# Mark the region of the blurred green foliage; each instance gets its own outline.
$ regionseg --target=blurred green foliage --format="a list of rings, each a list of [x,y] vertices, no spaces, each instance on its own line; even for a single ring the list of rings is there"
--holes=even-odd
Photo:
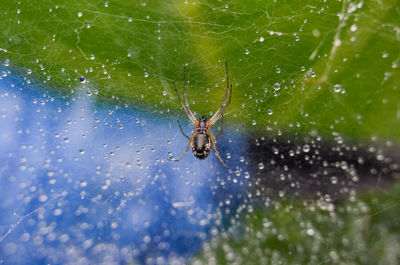
[[[262,211],[258,210],[250,214],[244,215],[243,224],[234,226],[206,244],[202,253],[193,260],[193,265],[200,261],[204,264],[360,264],[398,264],[400,260],[399,246],[400,242],[400,225],[398,221],[400,217],[399,204],[400,184],[384,192],[373,191],[360,196],[351,196],[349,201],[336,203],[321,200],[315,201],[300,200],[272,202],[270,209]]]
[[[75,91],[81,75],[85,76],[99,92],[98,99],[107,100],[116,97],[139,108],[165,113],[171,111],[177,113],[179,109],[171,84],[183,80],[183,65],[187,62],[190,82],[189,98],[196,99],[196,110],[200,113],[208,113],[216,108],[224,93],[224,89],[214,89],[216,85],[224,87],[224,61],[229,61],[231,80],[234,85],[234,97],[227,119],[263,132],[267,126],[289,131],[304,131],[317,130],[321,135],[337,132],[350,136],[366,138],[374,136],[399,140],[400,113],[399,72],[400,39],[398,2],[394,0],[360,2],[354,1],[296,1],[160,1],[75,1],[61,2],[47,1],[8,1],[0,3],[2,31],[0,35],[0,55],[24,73],[31,68],[33,80],[46,82],[48,87],[65,94]]]

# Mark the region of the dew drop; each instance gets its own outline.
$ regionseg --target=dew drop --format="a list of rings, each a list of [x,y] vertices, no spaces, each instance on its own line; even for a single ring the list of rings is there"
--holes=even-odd
[[[42,202],[46,202],[48,198],[47,195],[43,194],[39,196],[39,201]]]
[[[79,18],[82,17],[82,12],[78,12],[77,15]]]
[[[257,124],[255,120],[253,120],[252,123],[253,127],[254,126]]]
[[[247,55],[251,52],[247,49],[245,51],[246,56]]]
[[[310,151],[310,146],[307,144],[303,146],[303,152],[307,153],[308,152]]]
[[[273,89],[276,91],[280,90],[280,84],[279,83],[275,83],[273,86]]]
[[[273,112],[270,108],[268,111],[268,115],[272,115],[273,113]]]
[[[264,42],[264,37],[260,37],[259,40],[260,42]]]
[[[258,165],[258,167],[261,171],[262,170],[264,169],[264,165],[261,161]]]
[[[55,209],[53,213],[55,215],[53,216],[58,216],[62,214],[62,209],[58,208],[56,209]]]
[[[340,93],[342,89],[342,86],[339,84],[335,84],[333,88],[334,92],[336,93]]]
[[[338,179],[337,178],[336,176],[332,176],[330,179],[332,184],[337,184]]]
[[[308,236],[314,236],[315,232],[314,230],[310,228],[309,230],[308,228],[306,232]]]
[[[86,77],[84,76],[80,76],[80,82],[82,83],[86,83]]]
[[[144,74],[144,78],[145,76],[147,78],[149,75],[146,71]]]
[[[167,93],[164,89],[164,91],[162,91],[162,95],[165,96],[167,95]]]

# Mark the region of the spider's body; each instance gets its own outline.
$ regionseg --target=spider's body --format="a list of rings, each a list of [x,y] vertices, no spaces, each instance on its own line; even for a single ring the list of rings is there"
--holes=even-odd
[[[196,134],[194,136],[191,145],[193,155],[199,159],[203,160],[203,159],[207,158],[211,151],[211,142],[210,138],[207,133],[208,131],[207,123],[207,119],[205,117],[201,117],[195,129]]]
[[[183,97],[185,101],[186,107],[182,102],[179,95],[174,82],[174,87],[176,91],[179,102],[181,106],[184,110],[189,119],[195,127],[193,134],[190,138],[184,133],[178,121],[178,124],[182,133],[189,141],[188,145],[185,152],[177,159],[171,159],[177,162],[186,154],[190,147],[191,147],[193,155],[197,158],[201,160],[207,158],[211,151],[211,147],[213,146],[216,155],[220,161],[224,166],[229,168],[222,160],[216,148],[215,143],[218,139],[222,133],[223,129],[223,119],[222,120],[222,128],[216,138],[211,131],[211,126],[215,125],[218,120],[223,117],[223,113],[230,103],[231,99],[232,89],[232,85],[229,86],[229,80],[227,63],[225,63],[226,68],[226,72],[227,88],[222,102],[219,108],[209,120],[202,116],[198,121],[194,115],[191,111],[187,99],[185,86],[186,82],[186,68],[184,68],[184,90]],[[229,99],[226,104],[226,99],[229,93]]]

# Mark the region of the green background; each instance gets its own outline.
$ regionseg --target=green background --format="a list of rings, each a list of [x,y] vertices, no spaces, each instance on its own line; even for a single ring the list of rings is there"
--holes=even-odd
[[[262,132],[267,124],[284,131],[315,130],[328,135],[333,131],[355,138],[376,136],[382,139],[391,138],[398,143],[400,119],[399,66],[400,42],[398,1],[383,1],[265,1],[234,1],[224,3],[220,1],[149,1],[145,2],[133,1],[71,1],[58,3],[54,1],[8,1],[0,4],[2,14],[0,20],[3,27],[0,37],[1,56],[23,71],[30,69],[35,80],[44,80],[50,88],[67,94],[73,92],[80,75],[86,76],[102,100],[117,98],[144,110],[160,113],[180,111],[171,84],[183,80],[183,65],[187,64],[190,83],[189,97],[196,100],[196,110],[200,113],[208,113],[218,106],[225,90],[215,89],[216,85],[224,86],[224,60],[229,63],[234,92],[232,107],[226,118]],[[280,84],[280,90],[274,90],[274,83]]]

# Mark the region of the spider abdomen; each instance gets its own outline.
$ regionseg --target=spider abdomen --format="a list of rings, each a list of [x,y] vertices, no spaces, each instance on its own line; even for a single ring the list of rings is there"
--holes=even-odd
[[[205,133],[195,133],[197,134],[193,137],[192,146],[191,144],[192,150],[192,152],[194,156],[201,160],[207,158],[211,151],[211,144],[210,137]]]

